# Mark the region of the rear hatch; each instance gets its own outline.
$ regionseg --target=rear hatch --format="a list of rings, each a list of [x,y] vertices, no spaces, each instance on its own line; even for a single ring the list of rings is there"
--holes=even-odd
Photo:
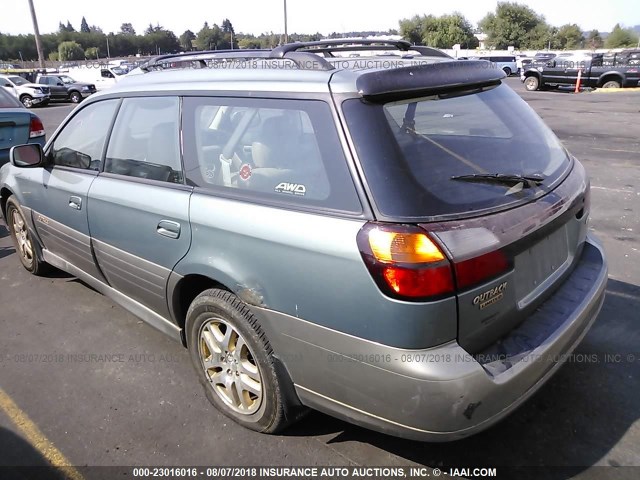
[[[29,139],[29,134],[31,115],[16,99],[4,91],[0,91],[0,150],[9,148],[12,146],[27,143]]]
[[[471,353],[479,352],[513,329],[547,298],[571,271],[586,239],[588,211],[588,183],[583,167],[569,155],[554,135],[531,108],[506,85],[495,82],[490,85],[451,89],[441,93],[427,92],[425,96],[393,99],[359,98],[344,100],[342,109],[364,175],[365,183],[379,223],[418,225],[445,255],[449,263],[458,305],[458,342]]]

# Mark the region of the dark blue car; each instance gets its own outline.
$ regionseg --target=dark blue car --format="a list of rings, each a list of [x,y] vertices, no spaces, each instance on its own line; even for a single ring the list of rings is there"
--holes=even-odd
[[[0,166],[9,161],[9,152],[12,146],[28,143],[38,143],[43,146],[45,145],[45,129],[39,117],[25,108],[22,103],[5,91],[0,88]]]

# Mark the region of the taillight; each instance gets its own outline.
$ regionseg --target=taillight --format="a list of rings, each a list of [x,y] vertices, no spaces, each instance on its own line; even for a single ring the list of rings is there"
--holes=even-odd
[[[459,291],[469,289],[503,275],[513,268],[511,257],[502,249],[493,250],[477,256],[458,261],[450,261],[442,249],[429,233],[418,226],[368,223],[358,233],[357,240],[360,251],[367,267],[379,288],[390,297],[407,300],[422,301],[433,300],[447,296]]]
[[[367,223],[358,233],[357,240],[360,251],[368,269],[380,289],[388,295],[394,298],[414,300],[431,300],[451,294],[454,290],[453,275],[449,261],[436,243],[428,236],[427,232],[416,226]]]
[[[488,281],[509,271],[512,267],[512,263],[507,255],[501,250],[495,250],[482,255],[458,262],[454,263],[454,268],[456,280],[457,288],[463,290]]]
[[[34,116],[31,116],[30,126],[29,131],[29,138],[34,138],[39,137],[45,135],[45,130],[43,124],[39,118]]]

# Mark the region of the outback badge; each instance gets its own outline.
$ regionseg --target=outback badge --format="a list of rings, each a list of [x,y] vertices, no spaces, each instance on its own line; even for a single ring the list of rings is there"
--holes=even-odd
[[[505,281],[499,285],[480,294],[474,297],[473,304],[478,306],[480,310],[484,309],[486,307],[496,303],[502,299],[504,295],[504,291],[506,290],[508,282]]]

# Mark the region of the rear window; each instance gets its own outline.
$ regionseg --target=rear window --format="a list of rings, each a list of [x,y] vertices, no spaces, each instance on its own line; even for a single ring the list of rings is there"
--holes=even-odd
[[[554,187],[570,167],[570,161],[565,150],[552,132],[523,100],[505,84],[478,90],[418,98],[383,104],[369,103],[359,99],[348,99],[343,104],[343,111],[374,201],[380,213],[385,217],[428,220],[434,217],[467,215],[478,211],[499,209],[533,199]],[[545,180],[535,185],[524,182],[525,187],[518,189],[517,182],[505,183],[454,180],[453,176],[500,174],[536,176]]]

